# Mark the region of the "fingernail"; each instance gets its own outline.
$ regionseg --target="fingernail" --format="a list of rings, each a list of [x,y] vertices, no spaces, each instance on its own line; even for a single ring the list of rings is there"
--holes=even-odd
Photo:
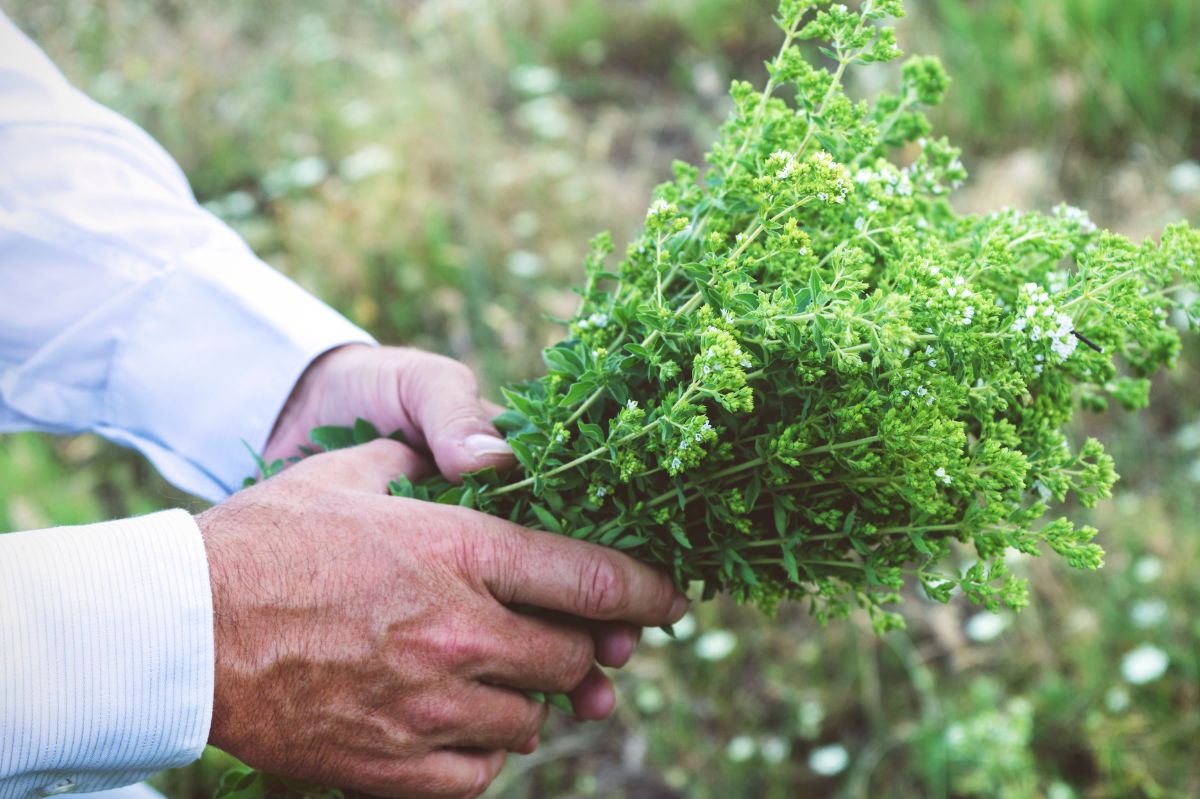
[[[467,452],[473,456],[504,455],[510,455],[512,451],[507,442],[500,438],[484,434],[474,434],[464,439],[464,446]]]
[[[677,594],[671,608],[669,616],[672,624],[680,620],[686,614],[689,604],[689,602],[686,596],[682,594]]]

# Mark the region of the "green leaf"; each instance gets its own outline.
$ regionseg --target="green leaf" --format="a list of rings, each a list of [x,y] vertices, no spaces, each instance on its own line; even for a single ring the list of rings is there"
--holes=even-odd
[[[548,703],[552,706],[567,714],[574,716],[575,712],[572,701],[566,694],[554,693],[547,696]]]
[[[408,498],[414,497],[414,485],[405,475],[401,475],[389,483],[389,492],[392,496]]]
[[[519,432],[530,427],[530,423],[526,416],[514,410],[506,410],[492,420],[493,425],[501,432],[507,434]]]
[[[584,370],[584,363],[573,346],[563,344],[544,350],[543,358],[549,368],[574,378],[580,376]]]
[[[325,451],[333,451],[355,446],[355,432],[352,428],[341,426],[324,426],[315,428],[310,433],[310,440]]]
[[[534,503],[530,503],[530,508],[542,525],[544,529],[552,532],[561,534],[563,532],[560,521],[549,511],[540,505]]]
[[[359,445],[367,443],[381,438],[381,434],[372,423],[362,418],[358,418],[355,423],[352,432],[354,444]]]

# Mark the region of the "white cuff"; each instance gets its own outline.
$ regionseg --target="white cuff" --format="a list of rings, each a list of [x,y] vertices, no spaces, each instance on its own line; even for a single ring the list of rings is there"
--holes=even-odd
[[[188,513],[178,510],[101,524],[0,535],[0,799],[21,799],[105,790],[138,782],[157,771],[186,764],[200,756],[209,735],[214,690],[214,655],[211,592],[206,555],[199,529]]]

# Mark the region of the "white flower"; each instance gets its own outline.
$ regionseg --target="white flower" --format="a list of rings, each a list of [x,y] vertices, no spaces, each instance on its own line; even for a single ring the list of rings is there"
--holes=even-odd
[[[815,773],[822,776],[833,776],[842,772],[847,766],[849,762],[849,756],[845,747],[840,744],[833,744],[815,749],[810,754],[808,760],[809,768]]]
[[[985,643],[996,639],[1008,626],[1010,620],[1008,616],[998,614],[986,611],[974,614],[967,622],[964,631],[967,637],[973,641],[980,643]]]
[[[751,759],[756,752],[757,746],[753,738],[746,735],[739,735],[732,739],[726,749],[726,755],[731,762],[738,763],[745,762]]]
[[[932,345],[928,345],[925,351],[925,354],[929,355],[934,353],[936,348]]]
[[[1013,330],[1017,332],[1021,332],[1025,330],[1027,324],[1027,320],[1023,317],[1018,317],[1014,322],[1012,326]]]
[[[679,470],[682,464],[682,463],[679,457],[674,457],[671,463],[671,470]]]
[[[703,634],[697,640],[695,644],[696,655],[703,660],[710,661],[718,661],[728,657],[737,647],[737,638],[733,633],[725,630],[715,630]]]
[[[1164,675],[1169,665],[1169,657],[1166,652],[1156,646],[1149,644],[1143,644],[1123,656],[1121,664],[1121,673],[1125,680],[1134,685],[1142,685],[1156,680]]]
[[[598,486],[595,490],[595,495],[600,498],[606,496],[607,492],[605,486]]]
[[[917,391],[918,396],[925,396],[928,392],[924,385],[919,385]]]
[[[934,473],[937,478],[941,479],[943,483],[949,485],[952,481],[952,477],[946,473],[945,467],[939,467]]]

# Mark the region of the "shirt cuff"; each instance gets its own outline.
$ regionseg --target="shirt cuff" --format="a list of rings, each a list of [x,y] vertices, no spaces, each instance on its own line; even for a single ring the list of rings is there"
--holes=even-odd
[[[107,393],[111,406],[104,416],[112,422],[97,428],[99,434],[142,451],[169,481],[208,500],[218,501],[239,488],[244,478],[255,471],[248,447],[261,454],[278,416],[300,376],[316,356],[346,343],[376,343],[370,336],[239,245],[219,249],[208,247],[183,256],[180,266],[160,275],[115,355]]]
[[[19,799],[104,790],[139,782],[158,770],[185,765],[200,756],[208,738],[214,691],[213,617],[207,557],[199,530],[189,513],[177,510],[102,524],[0,534],[0,799]]]

